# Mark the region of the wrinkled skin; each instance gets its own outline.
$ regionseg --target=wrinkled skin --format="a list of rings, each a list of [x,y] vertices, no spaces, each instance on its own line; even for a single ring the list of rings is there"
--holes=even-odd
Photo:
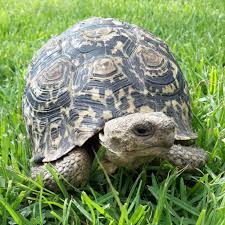
[[[185,168],[190,171],[191,171],[205,164],[207,160],[207,155],[204,150],[201,149],[194,146],[189,146],[175,145],[175,125],[173,119],[172,119],[161,112],[153,112],[149,113],[136,113],[114,119],[109,121],[105,124],[104,131],[98,135],[102,145],[106,147],[106,155],[103,163],[107,171],[111,173],[115,171],[117,167],[124,167],[130,169],[134,169],[140,166],[141,164],[151,162],[154,158],[169,160],[171,163],[180,168]],[[56,169],[68,182],[77,187],[83,185],[87,180],[90,173],[91,163],[91,157],[85,149],[81,148],[76,148],[64,157],[52,163]],[[45,185],[52,190],[56,190],[57,186],[50,173],[45,169],[44,165],[38,165],[33,168],[32,173],[34,177],[41,172],[43,172]]]
[[[152,112],[150,113],[138,113],[115,119],[108,122],[104,128],[104,135],[100,134],[101,143],[106,147],[106,159],[118,167],[125,167],[129,169],[138,168],[142,163],[151,162],[153,159],[158,158],[168,160],[177,167],[182,168],[186,167],[190,172],[206,163],[207,159],[207,155],[204,150],[194,146],[183,146],[174,144],[175,138],[175,125],[172,119],[161,112]]]

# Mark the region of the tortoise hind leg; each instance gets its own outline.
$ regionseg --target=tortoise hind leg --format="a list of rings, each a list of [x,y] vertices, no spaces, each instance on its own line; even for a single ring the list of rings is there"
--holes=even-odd
[[[88,180],[91,169],[91,157],[85,149],[81,148],[76,148],[65,156],[51,163],[62,177],[68,181],[71,185],[77,187],[81,186],[86,183],[87,179]],[[54,191],[56,191],[59,189],[57,184],[53,178],[50,172],[46,169],[44,164],[42,165],[37,165],[32,168],[32,178],[35,178],[38,174],[42,173],[43,175],[43,180],[45,187]],[[66,185],[67,189],[70,189],[68,185],[65,181],[64,184]]]

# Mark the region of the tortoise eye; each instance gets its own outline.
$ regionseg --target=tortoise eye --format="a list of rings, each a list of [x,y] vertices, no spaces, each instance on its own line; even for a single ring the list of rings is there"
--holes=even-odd
[[[152,136],[154,134],[155,130],[154,126],[151,124],[147,125],[137,125],[132,128],[134,129],[132,129],[134,134],[138,136],[144,137],[147,136]]]

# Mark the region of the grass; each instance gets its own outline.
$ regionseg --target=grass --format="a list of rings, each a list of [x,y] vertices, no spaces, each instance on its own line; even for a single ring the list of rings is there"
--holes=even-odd
[[[137,1],[115,1],[89,0],[75,1],[69,0],[64,2],[56,0],[23,0],[19,1],[13,0],[4,1],[0,0],[0,125],[0,224],[115,224],[166,224],[187,225],[191,224],[202,225],[225,225],[225,85],[225,75],[224,71],[225,59],[225,13],[225,5],[223,1],[214,0],[166,1],[147,0]],[[94,166],[91,178],[87,186],[82,190],[75,190],[68,193],[59,182],[61,192],[57,194],[43,188],[41,178],[35,181],[30,178],[30,162],[31,152],[29,143],[27,139],[21,112],[21,98],[24,86],[24,78],[27,67],[35,51],[39,48],[53,35],[61,32],[78,21],[93,16],[114,17],[143,27],[165,40],[169,45],[179,63],[188,82],[192,99],[192,106],[194,115],[193,126],[199,136],[197,143],[209,153],[210,158],[208,163],[200,175],[190,175],[174,170],[165,174],[163,166],[154,167],[150,165],[145,165],[137,171],[131,172],[121,169],[113,176],[107,177],[103,171]]]

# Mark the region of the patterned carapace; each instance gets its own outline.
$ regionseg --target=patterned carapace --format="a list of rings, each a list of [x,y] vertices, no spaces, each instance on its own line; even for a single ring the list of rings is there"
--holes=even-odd
[[[27,82],[23,99],[23,112],[28,132],[33,145],[33,161],[38,162],[46,162],[56,160],[70,151],[77,146],[81,146],[96,133],[103,129],[105,122],[114,118],[137,112],[161,111],[173,118],[176,124],[176,140],[188,140],[196,137],[191,130],[191,110],[189,104],[189,95],[186,83],[180,69],[166,44],[152,34],[135,25],[130,24],[113,19],[91,18],[73,26],[58,36],[52,38],[37,52],[30,65],[27,77]]]

